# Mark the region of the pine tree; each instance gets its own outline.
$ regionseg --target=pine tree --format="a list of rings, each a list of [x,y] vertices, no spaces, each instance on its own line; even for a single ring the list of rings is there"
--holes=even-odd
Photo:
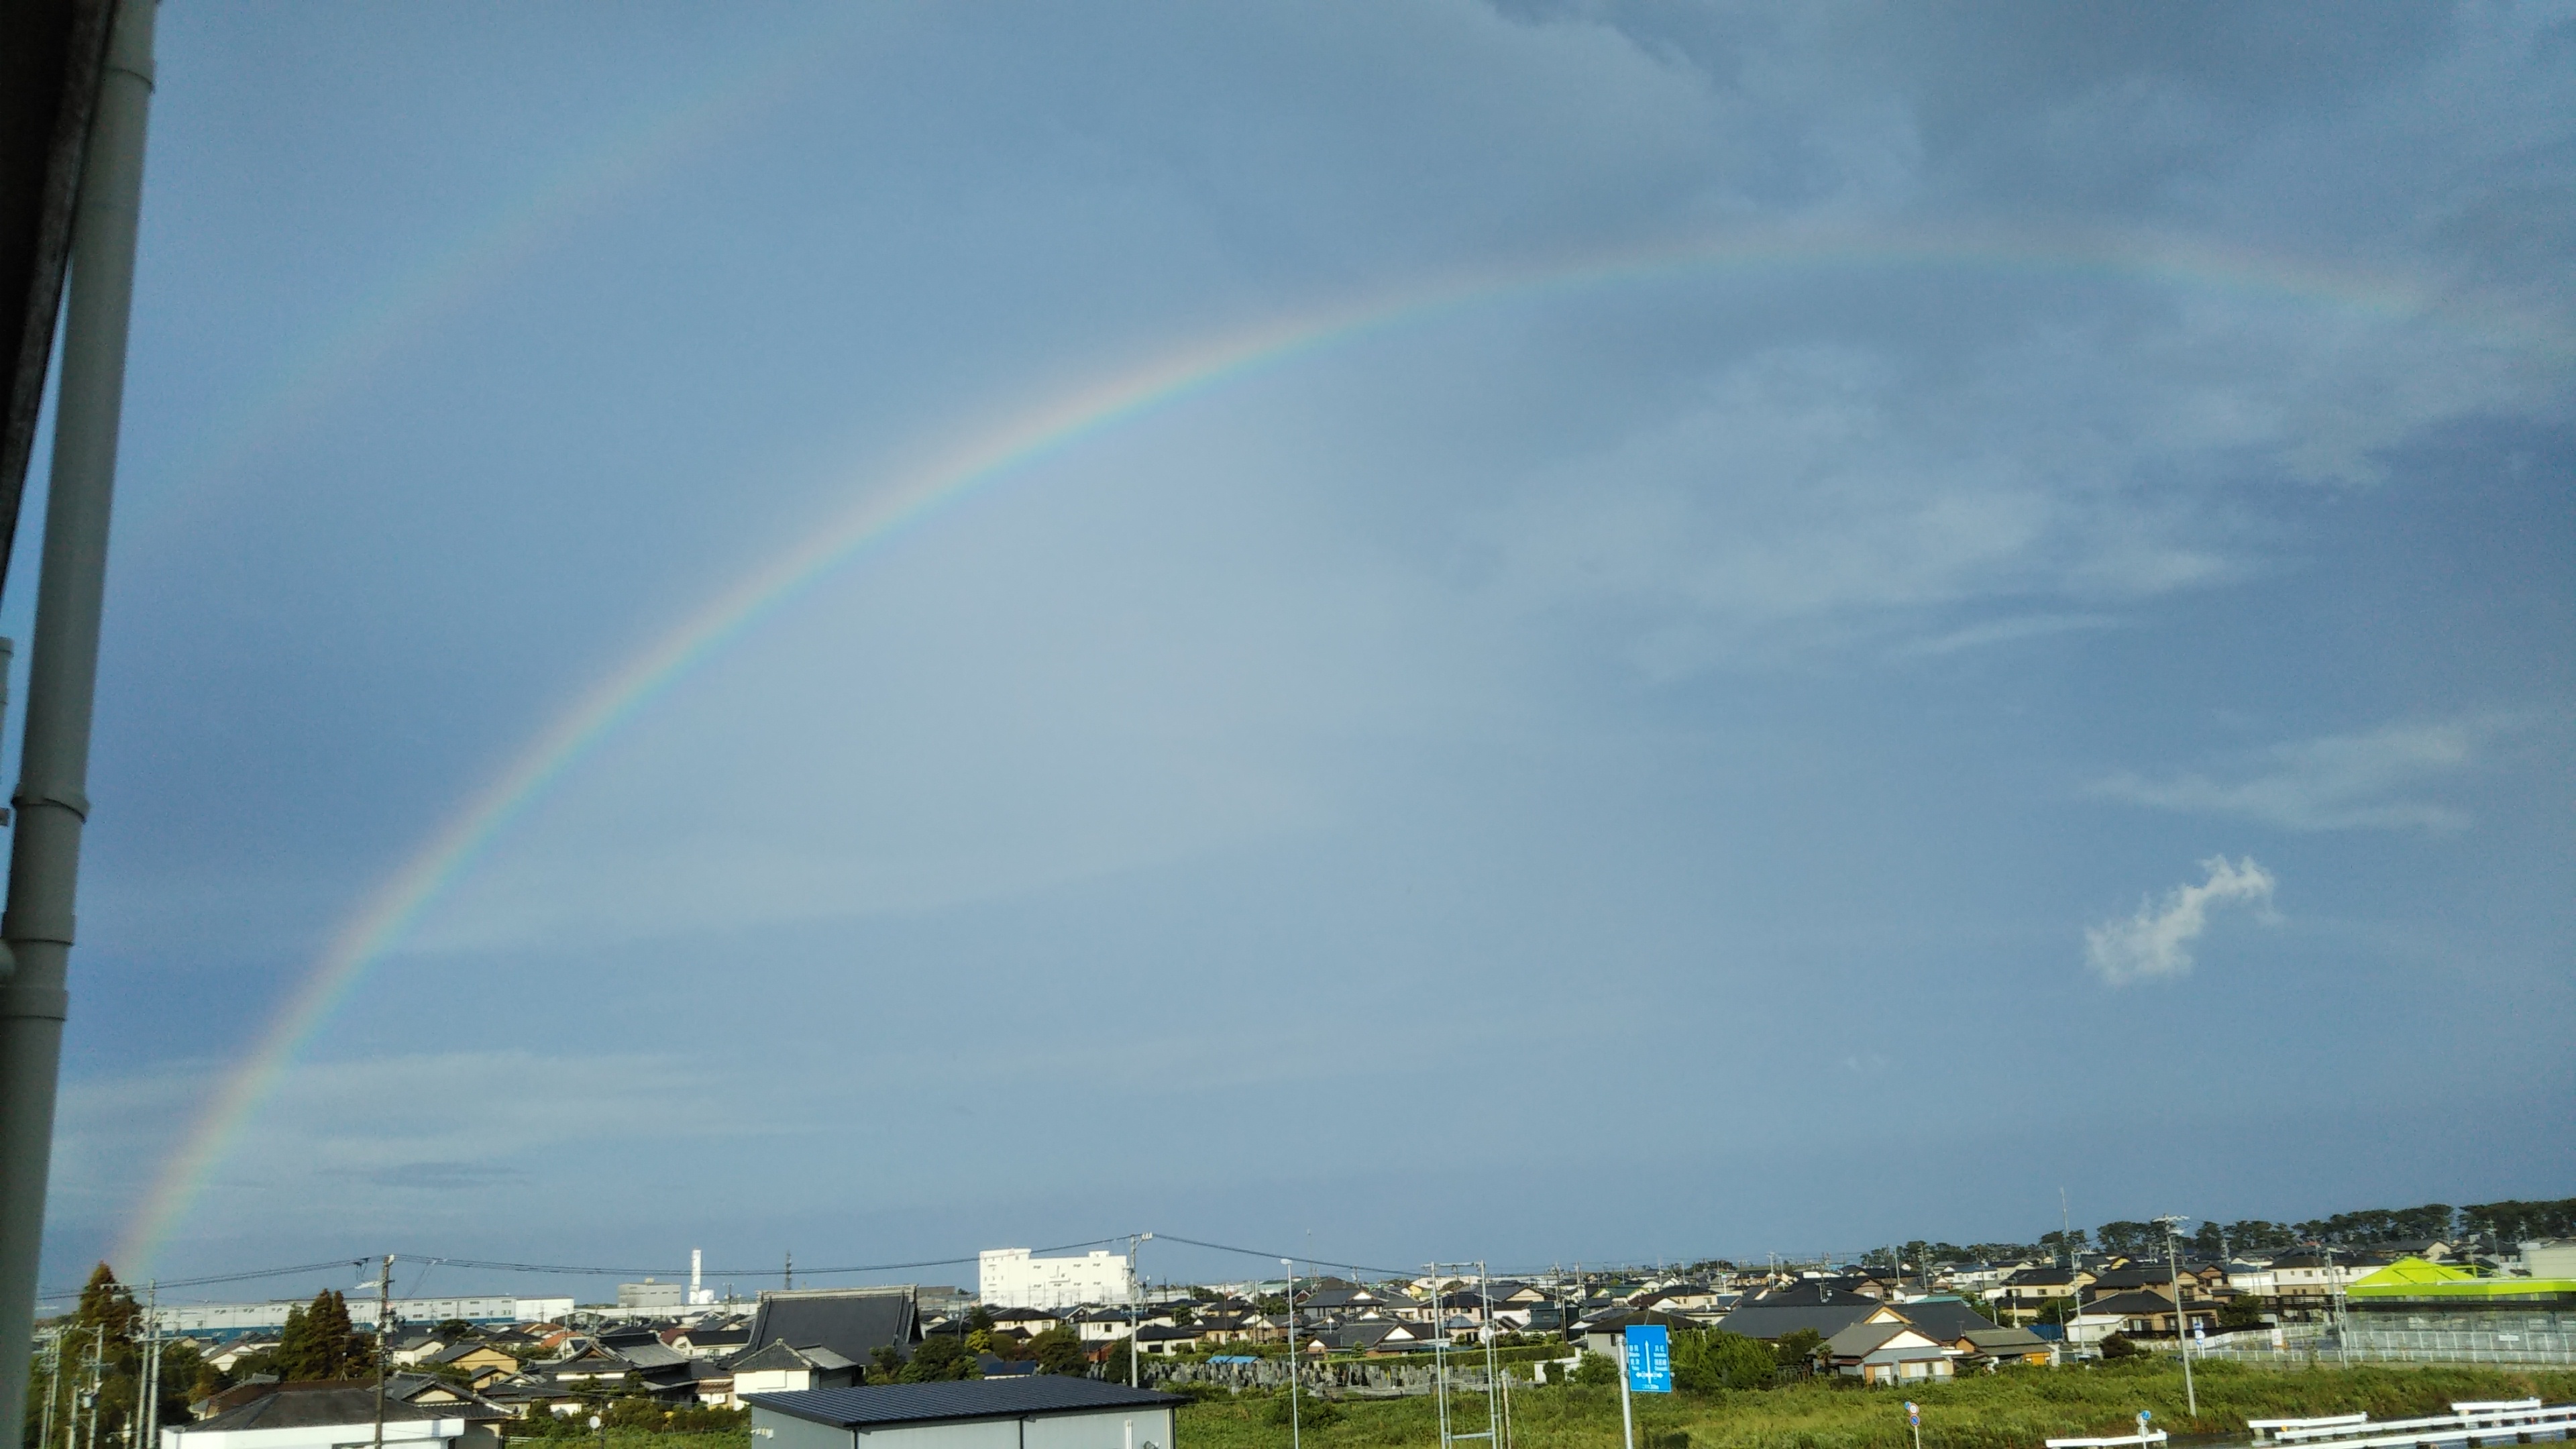
[[[311,1336],[307,1311],[304,1306],[290,1306],[274,1357],[279,1378],[290,1380],[307,1379],[318,1376],[308,1371]]]

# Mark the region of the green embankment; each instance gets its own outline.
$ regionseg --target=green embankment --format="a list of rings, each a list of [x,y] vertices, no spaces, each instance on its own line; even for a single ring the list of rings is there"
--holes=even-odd
[[[2209,1362],[2196,1368],[2199,1416],[2186,1416],[2180,1366],[2160,1361],[2063,1370],[2027,1369],[1893,1390],[1817,1381],[1756,1392],[1637,1397],[1638,1449],[1686,1449],[1728,1449],[1913,1449],[1902,1405],[1909,1396],[1923,1407],[1923,1449],[2039,1449],[2044,1438],[2128,1433],[2142,1407],[2178,1439],[2196,1435],[2243,1443],[2245,1419],[2364,1411],[2381,1420],[2444,1412],[2450,1401],[2541,1396],[2550,1404],[2576,1401],[2576,1372],[2437,1366],[2280,1371]],[[1622,1431],[1616,1390],[1555,1386],[1513,1393],[1514,1449],[1619,1449]],[[1436,1444],[1436,1424],[1428,1399],[1335,1402],[1302,1436],[1307,1449],[1369,1449]],[[1173,1449],[1286,1449],[1290,1439],[1281,1405],[1265,1395],[1198,1403],[1182,1411]],[[1483,1402],[1469,1399],[1469,1410],[1482,1428]]]

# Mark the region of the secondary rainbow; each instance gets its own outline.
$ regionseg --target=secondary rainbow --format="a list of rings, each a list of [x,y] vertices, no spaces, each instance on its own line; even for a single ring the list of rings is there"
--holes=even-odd
[[[2123,238],[2023,242],[1976,237],[1905,241],[1777,233],[1681,245],[1458,279],[1232,332],[1044,402],[972,438],[867,495],[830,524],[745,577],[598,684],[530,741],[504,770],[460,806],[336,933],[245,1060],[228,1078],[162,1171],[116,1253],[122,1273],[141,1274],[198,1197],[216,1165],[307,1043],[423,911],[587,752],[727,644],[805,594],[840,566],[947,503],[1122,423],[1301,354],[1474,306],[1565,291],[1663,279],[1716,269],[1967,268],[2116,277],[2195,288],[2258,292],[2360,310],[2394,322],[2430,321],[2565,361],[2568,339],[2502,317],[2470,315],[2415,287],[2257,256]]]

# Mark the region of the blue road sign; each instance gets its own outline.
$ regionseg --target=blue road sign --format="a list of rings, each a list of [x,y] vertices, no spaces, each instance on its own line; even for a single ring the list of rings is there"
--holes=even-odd
[[[1673,1391],[1668,1329],[1660,1325],[1631,1324],[1623,1330],[1627,1366],[1628,1388],[1633,1393],[1669,1393]]]

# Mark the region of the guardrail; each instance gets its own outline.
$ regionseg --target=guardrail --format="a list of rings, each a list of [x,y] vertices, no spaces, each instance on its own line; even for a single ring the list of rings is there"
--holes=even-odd
[[[2275,1430],[2272,1443],[2323,1449],[2404,1449],[2408,1446],[2470,1446],[2567,1439],[2576,1426],[2576,1405],[2548,1407],[2515,1402],[2495,1405],[2460,1405],[2470,1412],[2377,1423],[2286,1427]]]
[[[2324,1429],[2367,1425],[2368,1413],[2354,1413],[2345,1415],[2293,1418],[2247,1419],[2247,1427],[2252,1431],[2254,1442],[2258,1444],[2264,1443],[2267,1432],[2286,1430]],[[2463,1407],[2454,1403],[2453,1410],[2458,1411]]]
[[[2153,1430],[2137,1434],[2109,1437],[2053,1438],[2044,1441],[2046,1449],[2119,1449],[2123,1446],[2145,1446],[2166,1443],[2168,1436],[2164,1430]]]

